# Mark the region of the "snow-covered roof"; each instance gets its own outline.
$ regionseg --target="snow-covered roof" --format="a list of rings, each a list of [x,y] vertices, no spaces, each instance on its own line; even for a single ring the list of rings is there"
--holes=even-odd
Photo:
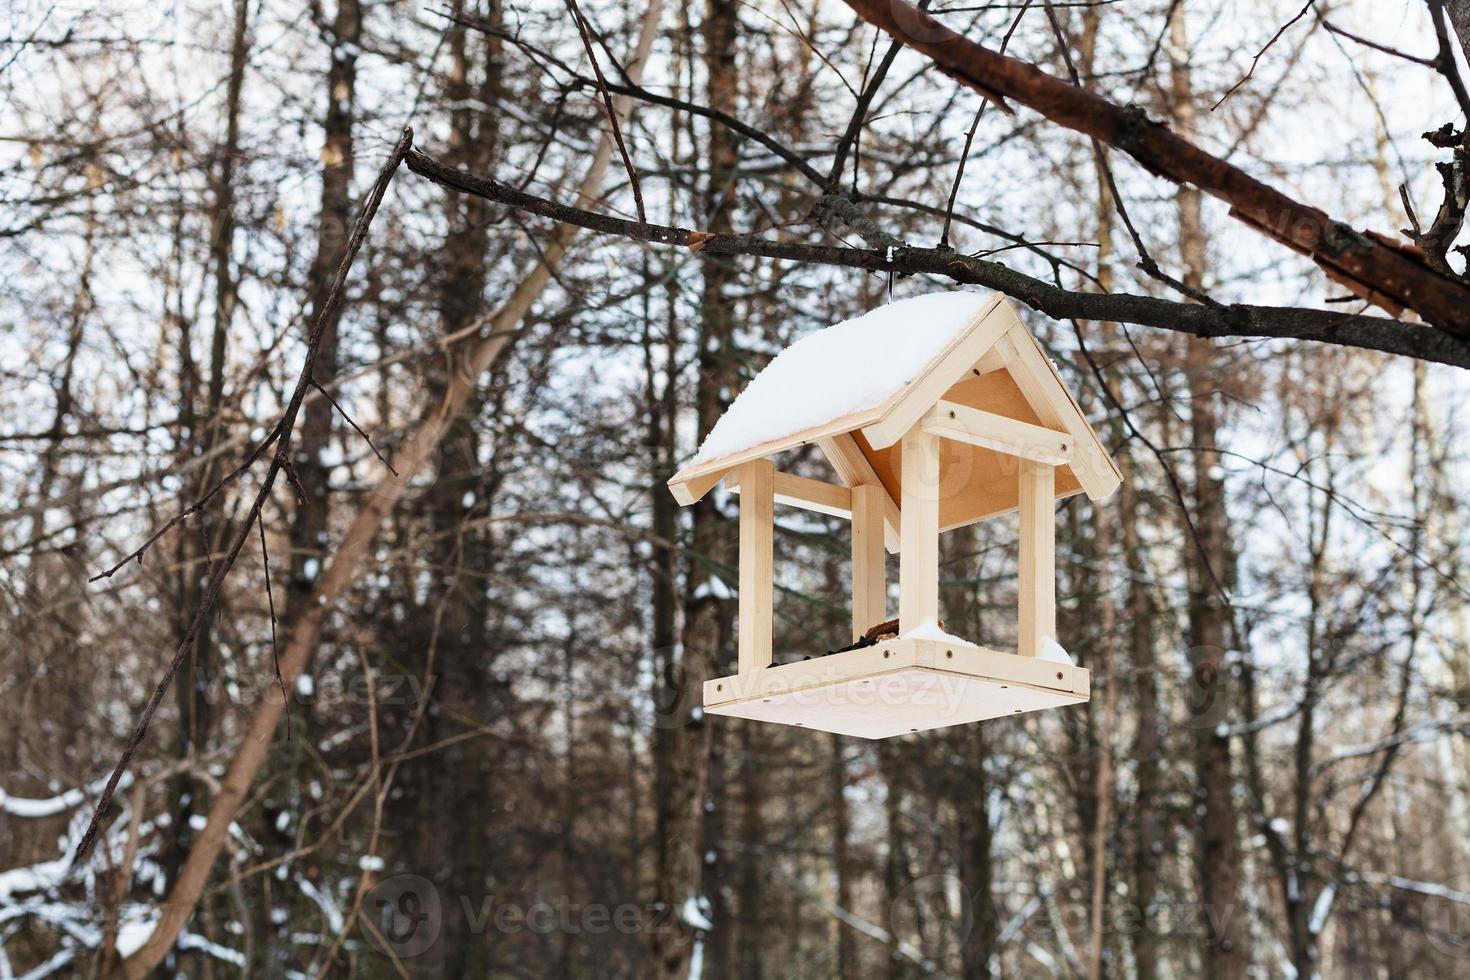
[[[709,432],[691,463],[700,464],[746,450],[860,411],[880,407],[912,381],[959,335],[974,325],[994,303],[994,296],[971,292],[937,292],[892,302],[856,317],[806,335],[778,354],[744,389]]]
[[[901,479],[894,450],[900,437],[942,399],[1072,436],[1075,448],[1069,463],[1057,469],[1056,492],[1059,497],[1085,490],[1093,500],[1108,496],[1122,478],[1052,363],[1002,295],[948,290],[897,301],[805,336],[777,355],[745,388],[711,430],[694,457],[668,483],[682,505],[696,501],[739,464],[811,443],[819,444],[846,482],[852,482],[857,464],[862,482],[881,482],[888,492],[890,532],[895,529]],[[956,527],[1014,507],[1019,496],[1014,458],[985,448],[946,440],[941,447],[941,469],[948,474],[941,526]]]

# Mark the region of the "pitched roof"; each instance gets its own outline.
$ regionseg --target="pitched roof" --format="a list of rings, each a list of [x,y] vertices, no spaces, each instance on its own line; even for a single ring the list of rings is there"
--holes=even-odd
[[[1057,469],[1058,497],[1085,490],[1092,499],[1102,499],[1113,491],[1122,478],[1048,358],[1002,295],[958,291],[933,293],[895,302],[801,338],[772,360],[737,397],[711,431],[695,457],[668,482],[681,504],[692,504],[741,463],[817,441],[832,459],[834,441],[848,434],[894,501],[901,499],[895,442],[937,402],[944,399],[1070,434],[1076,443],[1073,462]],[[1015,458],[992,450],[946,440],[941,444],[941,471],[949,485],[941,512],[941,525],[954,528],[1015,507],[1018,496]],[[850,463],[831,459],[847,483],[851,481]]]
[[[926,369],[933,359],[995,304],[994,296],[957,291],[932,293],[890,303],[859,316],[803,336],[769,362],[730,405],[706,437],[691,464],[708,463],[843,417],[880,407]]]

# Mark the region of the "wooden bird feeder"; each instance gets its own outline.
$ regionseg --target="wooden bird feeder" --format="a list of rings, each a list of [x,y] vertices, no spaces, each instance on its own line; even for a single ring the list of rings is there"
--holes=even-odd
[[[1002,296],[950,291],[903,300],[804,337],[771,361],[727,410],[692,461],[668,482],[676,500],[689,506],[721,482],[739,495],[738,673],[704,683],[705,711],[864,737],[882,738],[1089,700],[1089,671],[1073,665],[1055,641],[1055,500],[1083,491],[1094,501],[1108,497],[1122,481],[1120,473],[1040,346]],[[852,527],[852,635],[858,641],[887,618],[884,550],[899,554],[899,604],[896,636],[856,648],[773,663],[773,522],[777,503],[850,519]],[[992,651],[942,631],[939,614],[938,534],[1012,511],[1019,511],[1019,650]],[[820,448],[841,482],[832,484],[777,470],[769,457],[812,443]]]

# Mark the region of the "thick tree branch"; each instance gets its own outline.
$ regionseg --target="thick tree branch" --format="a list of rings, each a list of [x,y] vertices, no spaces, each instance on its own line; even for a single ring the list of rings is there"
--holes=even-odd
[[[410,170],[436,183],[520,210],[591,230],[655,244],[685,247],[719,254],[746,255],[883,272],[935,275],[1000,291],[1054,318],[1125,322],[1207,337],[1247,337],[1309,340],[1392,353],[1470,369],[1470,345],[1432,328],[1390,319],[1303,308],[1236,305],[1215,308],[1134,294],[1077,292],[1061,288],[998,263],[943,249],[901,245],[878,249],[859,249],[741,235],[716,235],[675,227],[631,221],[551,202],[492,179],[450,168],[415,150],[405,158]]]
[[[1051,121],[1125,151],[1151,173],[1175,183],[1190,183],[1230,205],[1233,216],[1269,237],[1313,259],[1329,277],[1390,312],[1413,309],[1427,321],[1460,339],[1470,339],[1470,285],[1434,270],[1417,251],[1369,232],[1358,232],[1316,208],[1296,201],[1149,119],[1139,108],[1121,106],[1045,73],[1029,63],[999,54],[960,36],[904,0],[845,0],[859,15],[930,58],[945,73],[992,99],[1012,99],[1037,111]]]

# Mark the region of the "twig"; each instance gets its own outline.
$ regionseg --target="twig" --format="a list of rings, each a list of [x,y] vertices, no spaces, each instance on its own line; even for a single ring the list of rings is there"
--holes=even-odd
[[[398,472],[389,461],[377,448],[369,436],[340,405],[333,396],[314,379],[310,382],[314,388],[327,398],[332,407],[342,416],[356,433],[364,440],[375,455],[387,468],[394,477],[399,476]]]
[[[1078,241],[1045,241],[1043,242],[1018,242],[991,249],[982,250],[969,254],[975,258],[986,258],[998,254],[1018,249],[1029,249],[1036,245],[1043,245],[1088,248],[1100,248],[1099,244],[1094,242]]]
[[[293,463],[292,464],[288,456],[283,467],[288,483],[294,491],[297,504],[304,505],[308,499],[308,494]]]
[[[277,619],[273,600],[267,544],[263,522],[263,515],[257,514],[256,524],[258,528],[262,556],[265,588],[268,601],[272,654],[274,670],[283,699],[286,722],[287,741],[291,741],[292,731],[289,708],[289,698],[280,668],[277,635]]]
[[[949,234],[953,218],[953,212],[958,190],[962,181],[973,140],[985,110],[990,103],[989,99],[982,99],[967,133],[947,202],[939,247],[949,247]],[[998,50],[1003,54],[1022,19],[1035,0],[1024,0],[1023,4],[1003,37]]]
[[[853,149],[859,138],[866,115],[876,94],[902,47],[901,41],[893,40],[879,65],[870,77],[865,80],[852,115],[844,132],[834,152],[833,161],[825,185],[827,190],[836,191],[848,155]],[[919,9],[926,8],[931,0],[919,0]],[[881,32],[874,37],[875,46]],[[853,176],[856,182],[856,163]]]
[[[1149,251],[1133,221],[1118,187],[1104,145],[1095,137],[1091,137],[1091,145],[1099,168],[1104,176],[1114,208],[1125,225],[1138,255],[1137,267],[1153,278],[1163,283],[1181,294],[1207,306],[1220,307],[1219,303],[1205,293],[1164,272]],[[1046,11],[1064,61],[1074,85],[1081,89],[1080,76],[1072,60],[1068,41],[1057,18],[1051,2],[1047,0]]]
[[[1433,67],[1444,76],[1455,94],[1462,113],[1466,119],[1467,132],[1470,132],[1470,94],[1460,74],[1447,27],[1443,0],[1425,0],[1430,10],[1438,45],[1438,53],[1433,63]]]
[[[1315,0],[1308,0],[1302,9],[1290,20],[1278,29],[1268,42],[1259,50],[1253,58],[1250,67],[1244,76],[1227,90],[1211,108],[1211,113],[1217,109],[1237,90],[1253,77],[1256,68],[1260,60],[1264,55],[1292,26],[1299,21],[1313,8]]]
[[[279,422],[261,443],[251,450],[244,460],[185,508],[147,538],[144,543],[104,571],[89,578],[89,584],[112,576],[131,561],[136,560],[140,565],[146,551],[174,527],[180,525],[193,515],[202,511],[206,504],[223,489],[251,467],[280,435],[281,429]]]
[[[1099,388],[1122,420],[1131,438],[1143,444],[1160,464],[1199,558],[1214,591],[1227,610],[1229,627],[1233,637],[1236,649],[1244,649],[1240,642],[1236,611],[1229,592],[1213,565],[1201,534],[1191,514],[1183,485],[1161,448],[1144,434],[1134,423],[1130,414],[1112,390],[1086,343],[1079,321],[1075,318],[1069,318],[1077,341],[1079,351],[1087,362]]]
[[[646,222],[646,214],[640,184],[633,164],[630,158],[607,84],[594,51],[589,27],[575,0],[566,0],[567,7],[577,28],[594,73],[598,89],[603,101],[611,131],[629,179],[639,221]]]
[[[72,867],[87,859],[102,821],[106,817],[118,782],[148,730],[150,722],[214,604],[225,581],[262,510],[279,474],[288,467],[290,436],[308,388],[326,324],[341,303],[346,280],[394,174],[412,146],[412,130],[406,127],[378,178],[368,194],[330,288],[308,337],[308,349],[293,392],[275,429],[276,449],[272,462],[228,553],[219,563],[209,581],[191,623],[166,670],[149,699],[122,754],[98,800],[97,806],[73,856]]]
[[[1324,28],[1330,33],[1389,55],[1426,67],[1436,68],[1435,59],[1425,58],[1407,53],[1392,47],[1359,35],[1337,26],[1324,18],[1322,22]]]
[[[1398,187],[1399,196],[1409,223],[1412,237],[1416,239],[1423,233],[1411,199],[1406,182],[1401,182]]]

